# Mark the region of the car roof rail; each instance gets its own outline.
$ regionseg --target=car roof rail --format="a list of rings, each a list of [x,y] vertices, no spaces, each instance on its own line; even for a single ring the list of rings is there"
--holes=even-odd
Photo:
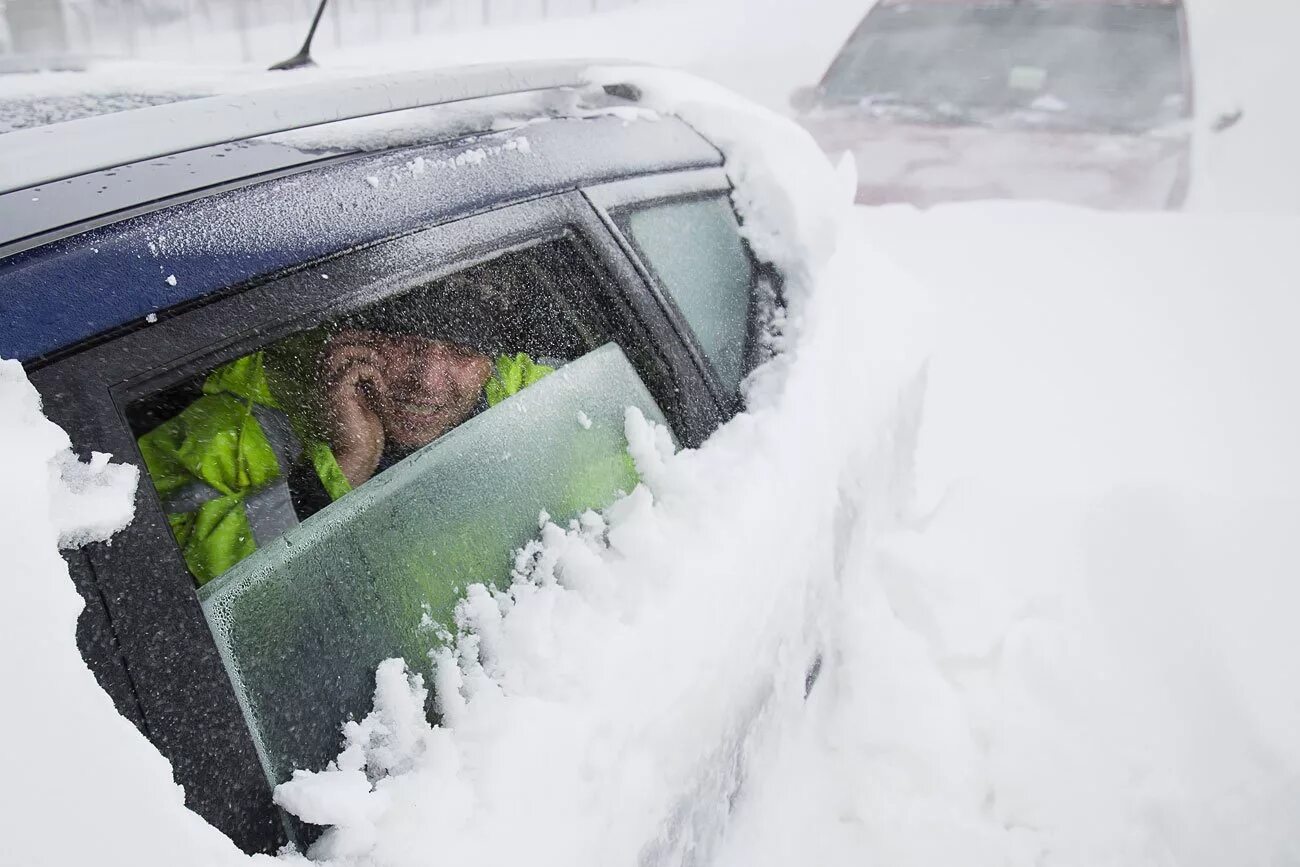
[[[328,78],[308,83],[201,98],[84,118],[0,134],[0,195],[82,175],[194,150],[317,125],[404,110],[537,91],[592,85],[588,71],[596,66],[627,65],[615,60],[578,60],[479,65],[351,78]]]

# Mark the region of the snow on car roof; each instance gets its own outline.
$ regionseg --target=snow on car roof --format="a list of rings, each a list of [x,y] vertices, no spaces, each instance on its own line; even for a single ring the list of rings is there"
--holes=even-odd
[[[109,91],[93,93],[0,96],[0,134],[94,116],[163,104],[196,97],[204,94],[187,95],[178,93],[141,93]]]
[[[23,64],[10,57],[0,59],[0,134],[84,118],[232,92],[284,86],[286,79],[258,70],[235,70],[225,67],[209,67],[137,61],[93,60],[77,66],[51,66],[43,63]]]
[[[0,135],[0,195],[92,172],[202,148],[328,123],[430,105],[444,104],[514,93],[580,86],[594,60],[475,66],[434,71],[395,73],[355,78],[320,80],[245,93],[187,99],[182,95],[164,103],[22,129]]]

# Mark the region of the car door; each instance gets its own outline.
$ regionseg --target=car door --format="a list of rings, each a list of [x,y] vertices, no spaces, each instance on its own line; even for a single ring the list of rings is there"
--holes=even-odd
[[[509,552],[535,534],[537,514],[545,509],[561,521],[587,507],[599,507],[631,484],[618,415],[629,404],[667,425],[681,445],[699,445],[733,408],[720,400],[693,339],[683,339],[682,323],[581,193],[567,193],[503,208],[356,250],[252,286],[240,287],[32,371],[48,415],[67,430],[78,448],[142,462],[136,439],[184,407],[218,368],[303,335],[327,323],[469,271],[519,259],[549,275],[545,314],[529,327],[550,333],[546,351],[567,352],[556,373],[453,431],[277,537],[199,591],[177,544],[168,513],[149,473],[142,474],[134,522],[109,544],[93,544],[69,557],[75,581],[99,615],[81,635],[83,652],[120,709],[167,755],[190,806],[249,851],[269,851],[297,832],[271,807],[270,788],[296,766],[320,766],[334,754],[340,722],[367,709],[374,665],[388,655],[416,656],[426,614],[443,622],[466,582],[509,579]],[[495,566],[465,558],[430,587],[416,581],[433,556],[456,546],[492,550]],[[417,551],[422,534],[437,544]]]

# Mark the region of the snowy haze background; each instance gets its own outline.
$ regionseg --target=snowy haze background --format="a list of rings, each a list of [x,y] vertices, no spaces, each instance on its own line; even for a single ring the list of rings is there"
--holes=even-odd
[[[779,202],[752,218],[758,247],[794,272],[788,353],[751,383],[752,408],[697,453],[668,457],[635,418],[628,429],[647,487],[605,516],[613,550],[592,543],[590,529],[543,531],[549,566],[497,599],[479,595],[457,657],[443,656],[438,689],[454,700],[448,729],[431,729],[413,712],[420,687],[392,668],[383,671],[376,715],[352,731],[337,770],[281,790],[284,803],[338,826],[314,856],[348,863],[763,864],[1300,864],[1300,659],[1294,646],[1300,477],[1296,350],[1300,127],[1293,96],[1300,68],[1290,48],[1300,6],[1280,0],[1196,0],[1190,6],[1202,123],[1239,106],[1245,119],[1222,136],[1199,135],[1192,207],[1184,214],[1112,215],[1045,204],[978,203],[932,209],[848,207],[848,178],[816,158],[806,138],[738,108],[696,107],[700,86],[649,92],[724,140],[742,201]],[[129,471],[67,463],[60,433],[42,424],[23,378],[12,364],[2,369],[4,476],[26,509],[4,513],[13,604],[0,608],[5,693],[1,863],[237,864],[243,857],[183,807],[163,761],[94,687],[72,640],[77,604],[54,545],[104,536],[123,515]],[[679,66],[781,112],[790,89],[815,80],[867,3],[645,2],[602,15],[457,32],[442,38],[335,48],[323,31],[319,60],[332,70],[548,56],[620,56]],[[244,87],[253,76],[204,55],[202,68],[117,64],[95,74]],[[694,860],[655,838],[686,792],[699,812]],[[745,781],[729,820],[702,809],[722,801],[735,754],[744,757]],[[802,669],[815,653],[825,660],[816,688],[802,700]],[[8,85],[56,91],[65,80],[55,76]]]

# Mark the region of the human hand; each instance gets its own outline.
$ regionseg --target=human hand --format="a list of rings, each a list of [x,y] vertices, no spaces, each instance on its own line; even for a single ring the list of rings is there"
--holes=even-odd
[[[378,351],[367,343],[363,334],[355,331],[342,331],[331,340],[324,357],[325,393],[325,416],[330,444],[340,468],[352,486],[358,487],[374,475],[385,445],[384,430],[380,415],[382,401],[386,398],[387,386],[382,371],[382,362]]]

